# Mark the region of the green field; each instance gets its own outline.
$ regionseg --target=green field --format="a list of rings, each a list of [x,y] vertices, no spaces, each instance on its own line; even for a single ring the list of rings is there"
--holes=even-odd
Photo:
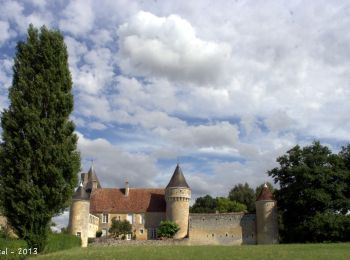
[[[225,246],[160,246],[156,247],[144,246],[133,246],[99,247],[77,248],[39,256],[34,259],[114,259],[177,259],[175,260],[184,259],[261,259],[301,259],[305,260],[312,259],[350,259],[350,243],[332,243],[328,244],[294,244],[286,245],[232,246],[233,247]]]

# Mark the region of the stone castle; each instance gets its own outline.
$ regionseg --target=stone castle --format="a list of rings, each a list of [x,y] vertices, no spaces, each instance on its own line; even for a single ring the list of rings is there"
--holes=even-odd
[[[96,237],[96,232],[101,231],[103,236],[108,236],[108,231],[114,218],[118,220],[128,220],[132,225],[133,234],[128,235],[126,239],[146,240],[157,239],[157,229],[163,220],[175,221],[180,227],[174,238],[186,240],[188,244],[194,244],[198,245],[209,244],[237,245],[244,244],[269,244],[278,243],[278,236],[276,202],[266,185],[264,187],[256,201],[256,214],[236,213],[189,214],[189,210],[191,195],[191,190],[178,164],[168,184],[165,189],[130,188],[127,181],[124,188],[102,188],[92,165],[87,173],[81,173],[81,182],[73,197],[68,226],[70,233],[81,237],[83,247],[87,246],[88,238]]]

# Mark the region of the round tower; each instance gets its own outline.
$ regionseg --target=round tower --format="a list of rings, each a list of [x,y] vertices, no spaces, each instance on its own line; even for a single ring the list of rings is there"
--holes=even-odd
[[[81,184],[73,196],[72,200],[72,204],[70,208],[69,227],[69,232],[74,235],[81,237],[81,247],[87,247],[88,241],[89,214],[90,209],[90,205],[89,196],[86,192],[82,184]]]
[[[179,239],[186,237],[188,234],[189,212],[189,204],[191,196],[191,192],[190,188],[187,183],[181,169],[179,165],[177,165],[172,177],[170,181],[165,190],[166,210],[166,219],[174,222],[178,224],[180,229],[175,235],[174,238]]]
[[[257,244],[273,244],[278,243],[278,229],[277,210],[277,206],[272,194],[267,185],[265,184],[261,192],[256,201],[256,218]]]

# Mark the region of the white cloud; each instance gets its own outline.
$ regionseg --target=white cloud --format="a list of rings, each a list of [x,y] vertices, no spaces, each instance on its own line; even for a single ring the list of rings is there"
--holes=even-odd
[[[171,15],[167,17],[159,17],[147,12],[140,12],[126,23],[118,28],[119,44],[120,66],[125,73],[133,75],[165,77],[177,81],[193,81],[197,83],[204,84],[218,81],[223,74],[224,67],[231,55],[229,44],[206,41],[200,39],[196,36],[195,31],[189,22],[176,15]]]
[[[12,79],[12,72],[13,60],[7,57],[3,58],[5,59],[0,59],[0,82],[1,86],[0,89],[6,89],[9,87],[10,87]]]
[[[9,26],[8,22],[4,21],[0,21],[0,46],[7,40],[10,38]]]
[[[97,174],[104,187],[123,187],[126,180],[128,180],[131,187],[157,187],[157,185],[154,181],[158,173],[155,167],[155,160],[147,155],[140,153],[129,153],[118,148],[118,146],[111,144],[108,140],[101,138],[93,139],[85,138],[82,134],[78,133],[79,138],[78,147],[81,152],[82,158],[93,158],[96,171]],[[84,167],[86,171],[90,166],[87,162]]]
[[[231,147],[235,145],[238,140],[238,136],[239,132],[236,126],[231,124],[227,122],[221,122],[211,125],[188,126],[184,127],[176,127],[168,130],[161,128],[155,129],[155,132],[164,138],[171,141],[178,146],[195,148],[216,147]]]
[[[88,127],[95,130],[103,130],[107,128],[107,126],[106,125],[99,122],[92,122],[88,124]]]
[[[88,33],[93,28],[95,17],[94,12],[92,8],[90,0],[76,0],[70,2],[63,11],[63,18],[59,22],[59,26],[62,31],[66,31],[76,36],[82,36]]]

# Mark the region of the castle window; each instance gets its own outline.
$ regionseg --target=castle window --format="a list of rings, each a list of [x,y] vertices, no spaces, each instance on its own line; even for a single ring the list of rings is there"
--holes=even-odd
[[[76,235],[77,237],[81,237],[81,232],[77,232]]]
[[[151,228],[150,227],[149,232],[150,239],[156,239],[157,237],[157,229],[155,228]]]
[[[144,229],[142,228],[139,230],[140,234],[144,234]]]
[[[145,224],[145,217],[143,213],[139,215],[140,217],[140,224]]]
[[[129,214],[127,215],[127,219],[131,225],[132,223],[133,225],[133,214]]]
[[[108,214],[103,214],[102,217],[102,223],[108,223]]]

